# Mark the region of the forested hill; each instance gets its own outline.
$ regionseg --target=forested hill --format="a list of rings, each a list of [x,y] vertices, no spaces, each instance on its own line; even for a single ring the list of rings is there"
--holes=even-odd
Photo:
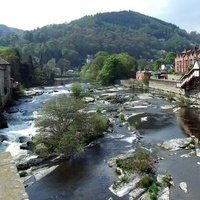
[[[45,64],[54,57],[57,63],[61,60],[67,61],[73,67],[82,66],[86,59],[87,55],[94,55],[99,51],[105,51],[109,53],[117,53],[126,52],[138,59],[142,58],[150,60],[160,58],[162,52],[168,51],[166,52],[172,51],[176,53],[183,50],[185,47],[189,47],[200,43],[200,34],[193,32],[189,34],[175,25],[132,11],[122,11],[118,12],[99,13],[95,15],[84,17],[66,24],[58,24],[50,25],[31,31],[24,31],[22,34],[13,36],[13,35],[4,37],[0,35],[0,46],[12,46],[18,49],[23,58],[27,58],[31,55],[39,64]]]
[[[11,34],[19,34],[23,32],[23,30],[15,28],[12,28],[2,24],[0,24],[0,36],[3,36]]]

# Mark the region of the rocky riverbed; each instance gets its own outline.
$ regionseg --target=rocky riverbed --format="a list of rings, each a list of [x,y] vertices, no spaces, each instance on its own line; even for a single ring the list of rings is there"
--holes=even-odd
[[[128,183],[124,187],[117,190],[112,190],[112,184],[117,178],[114,167],[109,167],[111,159],[112,160],[120,155],[133,155],[137,150],[142,148],[146,151],[157,156],[157,160],[155,164],[159,180],[164,175],[168,174],[172,179],[173,185],[169,188],[163,188],[160,193],[160,199],[189,199],[193,200],[198,199],[199,193],[198,185],[200,185],[199,164],[199,146],[194,138],[188,138],[180,127],[178,118],[180,108],[175,102],[171,102],[163,97],[157,97],[147,93],[136,93],[128,88],[118,85],[107,88],[89,88],[91,95],[84,98],[85,102],[90,106],[90,110],[96,111],[97,109],[108,117],[110,121],[110,126],[105,135],[104,139],[97,140],[93,148],[87,149],[73,158],[73,160],[62,163],[57,163],[53,165],[47,165],[43,168],[38,168],[32,167],[26,170],[27,175],[25,179],[23,178],[26,189],[31,199],[65,199],[66,195],[70,199],[86,199],[90,198],[101,199],[148,199],[148,193],[141,189],[134,186],[138,179],[137,175],[135,175],[135,181]],[[60,92],[54,88],[47,91],[36,91],[38,96],[49,95],[55,95]],[[73,171],[69,166],[75,169],[77,173],[65,174],[65,171]],[[31,97],[26,104],[35,101]],[[28,94],[34,96],[33,92]],[[91,189],[89,193],[89,186]]]

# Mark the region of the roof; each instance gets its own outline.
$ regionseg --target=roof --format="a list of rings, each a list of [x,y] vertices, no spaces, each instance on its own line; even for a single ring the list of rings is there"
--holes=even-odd
[[[9,63],[0,57],[0,65],[11,65]]]
[[[137,73],[150,74],[152,73],[148,71],[143,70],[145,71],[139,71],[135,72]]]
[[[195,62],[195,63],[193,67],[193,69],[200,69],[200,61],[198,60],[196,61]]]

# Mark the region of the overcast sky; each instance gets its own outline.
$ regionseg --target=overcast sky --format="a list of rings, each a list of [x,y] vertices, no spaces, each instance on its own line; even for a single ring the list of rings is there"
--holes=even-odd
[[[127,10],[135,11],[143,14],[157,18],[170,23],[174,24],[190,33],[191,31],[195,31],[200,33],[200,1],[198,0],[129,0],[71,0],[73,1],[65,0],[36,0],[32,1],[26,0],[1,0],[0,20],[0,24],[3,24],[7,26],[21,29],[26,30],[31,30],[42,27],[46,25],[53,24],[59,24],[67,22],[68,23],[73,20],[78,19],[86,15],[92,15],[98,13]]]

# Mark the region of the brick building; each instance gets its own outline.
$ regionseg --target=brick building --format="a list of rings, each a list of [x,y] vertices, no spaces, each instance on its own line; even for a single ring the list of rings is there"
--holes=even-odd
[[[200,59],[200,46],[197,46],[193,49],[187,49],[189,48],[184,49],[184,51],[179,54],[178,53],[175,59],[175,72],[180,73],[186,72],[189,71],[190,68],[194,65],[195,61],[196,60]]]
[[[147,79],[150,79],[151,75],[151,73],[147,71],[137,71],[136,75],[136,79],[142,80],[145,76]]]

